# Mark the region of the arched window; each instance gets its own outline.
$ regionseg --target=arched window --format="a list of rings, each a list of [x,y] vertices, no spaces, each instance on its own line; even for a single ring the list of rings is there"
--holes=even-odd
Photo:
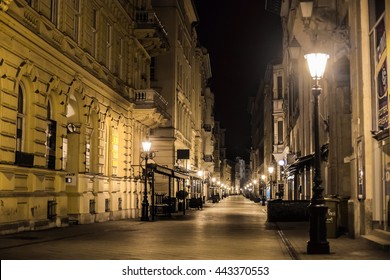
[[[118,174],[118,168],[119,148],[119,143],[118,128],[116,127],[111,129],[111,150],[112,148],[111,157],[111,163],[112,165],[111,176],[117,176]]]
[[[105,127],[105,175],[110,176],[117,176],[118,174],[118,147],[119,149],[118,143],[119,139],[118,138],[118,128],[112,126],[112,122],[110,120],[106,120]]]
[[[23,89],[21,85],[19,85],[18,90],[18,102],[17,113],[16,134],[16,150],[17,152],[21,152],[25,149],[23,147],[24,141],[25,121],[25,107],[24,94]]]
[[[18,87],[17,97],[18,97],[17,104],[17,108],[16,131],[16,136],[15,159],[15,164],[19,166],[32,167],[34,162],[34,155],[32,154],[26,153],[26,136],[27,138],[26,129],[26,122],[27,116],[26,107],[27,109],[26,102],[25,87],[20,83]]]
[[[52,108],[51,103],[52,102],[48,101],[47,106],[47,118],[46,139],[46,168],[51,169],[55,169],[55,165],[56,141],[56,121],[52,120]]]
[[[104,157],[105,159],[105,169],[104,171],[105,175],[109,176],[111,175],[112,167],[112,158],[111,139],[111,130],[110,125],[108,120],[106,120],[105,125],[104,137],[105,145]]]
[[[99,133],[99,127],[98,114],[94,111],[92,111],[90,117],[90,124],[88,128],[88,134],[86,148],[86,172],[89,172],[94,174],[98,174],[99,172],[99,137],[98,139]]]

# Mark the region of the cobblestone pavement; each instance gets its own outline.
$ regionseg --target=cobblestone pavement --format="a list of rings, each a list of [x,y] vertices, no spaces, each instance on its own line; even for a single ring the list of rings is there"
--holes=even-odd
[[[240,196],[231,196],[213,204],[208,204],[201,210],[187,210],[185,217],[180,212],[169,218],[161,218],[152,222],[143,222],[131,220],[114,221],[110,222],[85,225],[74,225],[64,228],[22,233],[0,237],[0,258],[4,260],[8,259],[83,260],[81,259],[96,260],[102,259],[129,260],[140,259],[144,260],[157,259],[171,260],[176,259],[190,260],[195,259],[205,260],[244,259],[258,259],[287,260],[291,258],[274,225],[267,225],[265,212],[261,210],[259,205]]]
[[[333,239],[328,239],[332,253],[325,255],[306,255],[306,243],[308,239],[308,223],[303,222],[267,223],[266,218],[266,206],[262,206],[247,199],[242,196],[231,196],[213,204],[206,204],[203,210],[188,210],[185,215],[176,212],[171,218],[158,217],[156,221],[146,222],[131,220],[115,221],[85,225],[70,225],[69,227],[0,236],[0,259],[6,260],[122,260],[258,260],[390,260],[390,252],[361,238],[353,239],[343,236]]]

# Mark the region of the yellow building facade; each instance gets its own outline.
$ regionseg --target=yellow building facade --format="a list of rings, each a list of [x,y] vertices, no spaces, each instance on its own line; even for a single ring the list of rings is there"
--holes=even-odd
[[[0,233],[6,233],[67,225],[71,221],[82,223],[100,222],[114,219],[137,218],[142,198],[143,184],[139,169],[141,142],[148,131],[167,121],[170,117],[166,112],[167,102],[159,93],[150,87],[150,66],[152,58],[164,52],[168,47],[163,26],[151,8],[150,1],[111,1],[89,0],[59,1],[40,0],[34,1],[15,0],[11,1],[1,1],[0,12],[0,217]]]

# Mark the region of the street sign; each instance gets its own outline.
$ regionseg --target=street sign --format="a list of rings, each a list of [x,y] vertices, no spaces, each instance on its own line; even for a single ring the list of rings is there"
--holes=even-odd
[[[75,173],[67,173],[65,177],[65,184],[68,186],[76,186],[76,178]]]

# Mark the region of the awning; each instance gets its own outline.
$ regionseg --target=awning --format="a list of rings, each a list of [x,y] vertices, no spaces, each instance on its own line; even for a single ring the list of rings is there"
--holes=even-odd
[[[306,167],[311,166],[313,166],[314,162],[314,154],[310,154],[299,158],[293,163],[287,166],[285,170],[286,173],[289,174],[296,174],[298,173]]]
[[[171,169],[167,167],[155,164],[148,164],[148,169],[152,169],[156,173],[171,177],[172,178],[183,179],[187,179],[189,178],[189,174],[181,171]]]

